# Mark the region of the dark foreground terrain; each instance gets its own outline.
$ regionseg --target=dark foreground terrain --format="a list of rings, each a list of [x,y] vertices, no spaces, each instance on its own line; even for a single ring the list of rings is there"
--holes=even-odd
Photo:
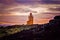
[[[1,37],[0,40],[60,40],[60,16],[55,16],[54,19],[50,20],[49,23],[45,24],[42,26],[44,28],[40,28],[39,24],[37,27],[29,29],[30,30],[24,30],[20,32],[7,36]]]

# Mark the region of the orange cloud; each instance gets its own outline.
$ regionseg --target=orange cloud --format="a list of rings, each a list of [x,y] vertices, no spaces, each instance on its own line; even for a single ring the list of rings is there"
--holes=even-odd
[[[0,24],[10,24],[7,22],[0,22]]]
[[[38,21],[35,21],[35,24],[44,24],[50,22],[48,21],[52,19],[38,19]]]
[[[0,24],[9,24],[14,25],[14,23],[4,22],[0,22]]]
[[[5,24],[16,25],[14,24],[18,25],[22,25],[20,21],[20,23],[18,22],[19,23],[13,22],[0,22],[0,24]]]

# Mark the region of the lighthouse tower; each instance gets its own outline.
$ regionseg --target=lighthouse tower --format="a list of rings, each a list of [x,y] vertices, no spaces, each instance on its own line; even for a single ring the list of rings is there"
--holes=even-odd
[[[27,25],[32,25],[33,23],[33,16],[31,12],[28,18]]]

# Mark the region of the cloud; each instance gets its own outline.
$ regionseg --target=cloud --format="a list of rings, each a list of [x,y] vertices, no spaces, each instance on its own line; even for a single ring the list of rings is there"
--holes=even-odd
[[[33,4],[37,3],[42,4],[60,4],[60,0],[16,0],[17,3],[24,3]]]
[[[37,13],[37,11],[32,10],[28,8],[15,8],[8,11],[13,12],[15,12],[26,13],[28,12]]]
[[[60,4],[60,1],[59,0],[0,0],[0,22],[3,22],[2,24],[4,23],[4,24],[7,23],[8,24],[8,23],[11,23],[11,24],[23,24],[26,23],[27,20],[27,17],[26,16],[24,16],[25,14],[22,13],[26,13],[27,14],[27,12],[32,12],[32,13],[36,13],[36,16],[35,15],[33,15],[34,16],[35,22],[40,23],[41,22],[41,23],[47,22],[48,19],[50,19],[52,17],[57,15],[60,15],[60,12],[57,12],[60,11],[60,5],[59,4]],[[21,17],[21,15],[20,14],[23,14],[23,16]],[[58,5],[59,7],[57,7]],[[54,7],[56,7],[55,9]],[[15,15],[16,12],[16,15]],[[46,18],[44,19],[44,18]],[[45,19],[47,19],[45,20]],[[47,5],[48,4],[48,5]],[[57,5],[56,4],[57,4]],[[38,13],[38,14],[37,13]],[[13,15],[12,15],[13,14]],[[19,16],[18,15],[19,15]],[[18,16],[18,17],[17,17]],[[41,19],[42,19],[42,20]],[[41,21],[40,20],[41,20]]]
[[[48,11],[42,14],[46,14],[55,15],[60,15],[60,6],[56,6],[58,5],[52,7],[48,7],[47,11],[48,9]]]
[[[60,15],[60,13],[58,13],[48,12],[49,13],[44,13],[42,14],[47,14],[55,16],[58,15]]]
[[[15,0],[0,0],[0,3],[7,4],[11,4],[15,2]]]
[[[37,4],[35,3],[44,4],[60,4],[60,0],[0,0],[0,3],[7,4],[19,3],[20,4]]]
[[[8,25],[8,23],[13,24],[24,24],[25,23],[27,19],[26,16],[0,16],[0,22],[3,22],[7,23]],[[5,23],[3,23],[3,24],[4,24]]]
[[[1,4],[3,5],[0,7],[0,14],[5,15],[9,15],[10,17],[10,14],[16,14],[14,13],[18,14],[19,12],[19,16],[21,14],[25,15],[23,13],[29,14],[29,12],[32,12],[34,14],[38,14],[39,12],[43,12],[48,8],[44,8],[43,6],[43,8],[39,6],[36,5],[36,8],[34,4],[33,6],[31,5],[20,5],[22,4],[16,5],[18,4],[14,5],[5,5]]]
[[[60,0],[42,0],[41,2],[44,4],[60,4]]]
[[[58,12],[60,9],[59,8],[60,6],[59,5],[47,5],[45,4],[45,5],[42,5],[42,4],[37,4],[37,5],[22,5],[22,4],[15,4],[13,5],[12,3],[11,5],[4,5],[4,4],[1,4],[1,7],[0,7],[0,17],[1,15],[4,15],[4,16],[13,16],[14,15],[15,16],[22,14],[25,15],[25,14],[29,14],[29,12],[32,12],[33,14],[42,14],[42,13],[46,13],[47,12],[47,13],[51,13],[52,15],[53,13],[57,13],[57,14],[60,13],[60,12]],[[14,15],[16,13],[17,15]],[[12,13],[13,15],[11,15]],[[24,14],[24,13],[26,13]],[[56,7],[56,8],[55,8]]]
[[[54,11],[60,11],[60,7],[56,7],[52,8],[49,8],[49,10]]]
[[[36,20],[35,23],[38,24],[39,23],[40,24],[44,24],[50,22],[48,21],[52,19],[38,19],[40,20]]]

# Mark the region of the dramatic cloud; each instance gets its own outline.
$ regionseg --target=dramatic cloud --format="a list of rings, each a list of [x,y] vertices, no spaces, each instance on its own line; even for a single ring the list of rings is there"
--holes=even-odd
[[[6,4],[10,4],[15,3],[15,0],[0,0],[0,3]]]
[[[0,3],[9,4],[16,3],[27,4],[33,4],[37,3],[48,4],[60,4],[60,0],[0,0]]]
[[[47,12],[48,10],[47,11],[48,8],[43,7],[36,5],[36,7],[31,5],[16,5],[18,6],[13,5],[15,6],[9,5],[8,8],[6,4],[5,7],[1,8],[0,7],[1,11],[0,9],[0,14],[4,14],[2,15],[7,14],[11,14],[9,15],[13,14],[16,15],[14,14],[19,15],[23,14],[22,15],[26,14],[26,15],[30,13],[31,12],[34,14],[38,14],[43,12]]]
[[[54,14],[52,15],[56,14],[60,15],[60,13],[56,13],[48,12],[43,14]]]
[[[60,11],[60,7],[53,7],[55,8],[51,8],[48,10],[55,11]]]
[[[58,15],[60,15],[60,0],[0,0],[0,25],[1,23],[4,24],[2,23],[6,24],[4,23],[8,24],[6,23],[17,24],[26,24],[27,19],[27,15],[28,16],[30,12],[32,12],[34,17],[34,23],[39,23],[37,24],[42,23],[47,23],[48,21],[49,20],[55,16]]]

